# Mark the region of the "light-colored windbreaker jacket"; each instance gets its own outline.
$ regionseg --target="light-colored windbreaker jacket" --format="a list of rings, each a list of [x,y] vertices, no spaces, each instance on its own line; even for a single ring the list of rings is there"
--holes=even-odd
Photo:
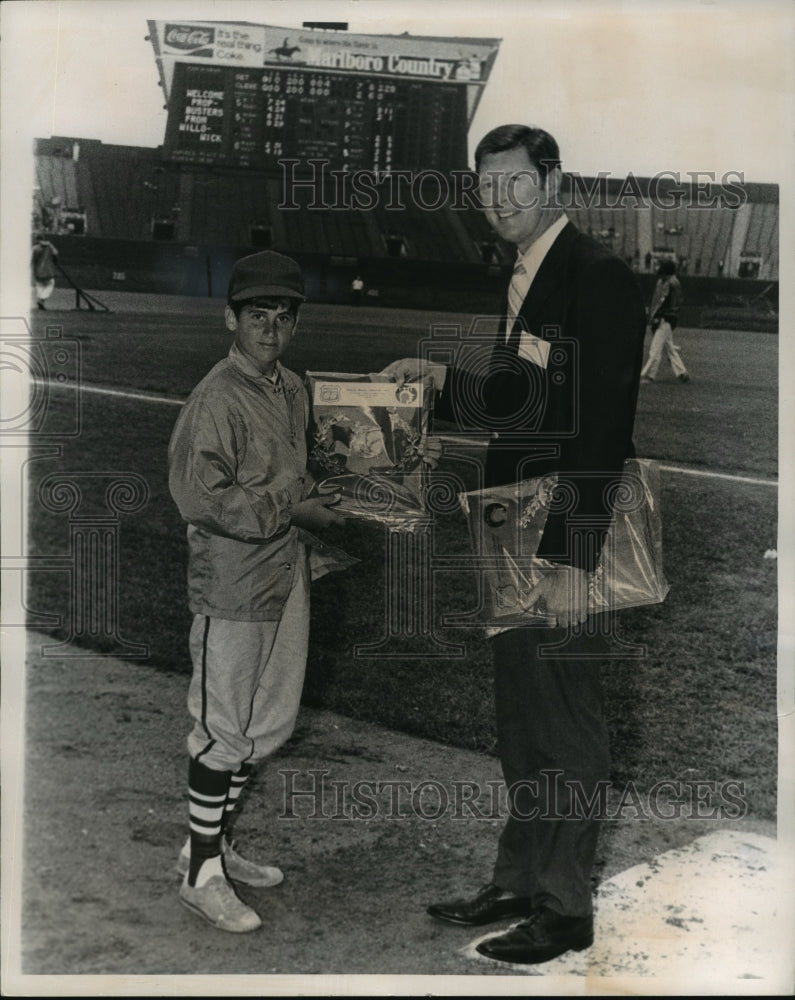
[[[278,620],[291,587],[297,561],[306,557],[306,543],[312,545],[324,569],[340,568],[321,554],[327,546],[290,523],[291,505],[305,498],[312,484],[306,468],[306,431],[309,415],[307,394],[299,377],[279,364],[280,383],[274,385],[233,345],[227,358],[219,362],[195,388],[178,417],[169,446],[169,488],[182,517],[188,524],[188,604],[193,613],[240,621]]]

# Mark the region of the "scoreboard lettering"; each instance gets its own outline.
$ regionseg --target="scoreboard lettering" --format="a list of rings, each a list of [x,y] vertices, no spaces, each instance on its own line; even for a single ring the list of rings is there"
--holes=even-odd
[[[178,63],[175,67],[164,147],[165,157],[185,163],[276,170],[280,158],[328,159],[333,169],[385,171],[422,167],[448,170],[467,167],[467,101],[464,87],[436,82],[330,72],[320,69],[275,68],[244,68]]]
[[[208,66],[191,67],[192,72],[185,77],[179,106],[171,105],[165,139],[165,149],[173,158],[186,162],[208,165],[218,162],[219,151],[224,148],[227,93],[223,70]]]

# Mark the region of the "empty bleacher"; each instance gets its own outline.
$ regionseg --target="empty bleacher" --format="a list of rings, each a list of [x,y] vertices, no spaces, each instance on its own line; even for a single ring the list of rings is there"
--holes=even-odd
[[[763,278],[772,278],[778,274],[778,244],[779,240],[778,205],[773,203],[751,203],[749,207],[750,215],[748,228],[742,250],[743,256],[758,260],[758,277]]]
[[[681,207],[669,209],[653,208],[652,217],[654,252],[658,255],[670,255],[680,262],[684,261],[687,274],[709,276],[722,276],[725,262],[728,258],[732,229],[734,222],[734,210],[723,207]]]
[[[425,265],[454,273],[456,267],[477,269],[490,282],[508,269],[516,251],[497,237],[471,195],[460,198],[453,183],[441,198],[438,178],[431,174],[419,192],[411,181],[394,190],[384,179],[376,185],[373,205],[365,208],[332,178],[325,189],[301,183],[287,191],[282,174],[192,166],[166,161],[160,149],[105,145],[97,140],[54,139],[36,141],[37,206],[55,205],[84,211],[87,237],[114,241],[114,252],[120,255],[122,241],[132,241],[130,270],[144,280],[139,260],[153,244],[152,261],[163,260],[164,244],[172,244],[174,260],[184,255],[203,260],[218,247],[222,256],[264,247],[325,261],[332,268],[360,268],[368,261],[387,267]],[[603,243],[642,275],[654,268],[649,262],[664,255],[677,258],[687,276],[715,279],[742,277],[776,280],[778,273],[778,190],[772,185],[745,185],[747,203],[738,212],[727,206],[697,207],[689,204],[688,189],[680,184],[678,201],[665,189],[657,199],[649,197],[649,180],[635,179],[634,189],[641,192],[641,202],[620,180],[579,178],[566,189],[571,197],[563,202],[570,218],[582,230]]]
[[[637,212],[634,208],[615,206],[607,207],[573,206],[566,209],[568,216],[580,230],[606,246],[632,266],[637,266],[639,252]]]
[[[174,219],[178,213],[178,175],[172,170],[166,169],[160,162],[159,151],[117,146],[111,147],[96,142],[80,144],[77,159],[59,150],[41,153],[35,157],[36,175],[40,200],[47,205],[57,202],[66,207],[81,208],[86,212],[87,224],[85,233],[112,239],[148,240],[152,238],[152,222],[157,219]]]
[[[77,175],[77,165],[73,159],[60,156],[43,156],[36,159],[36,176],[38,185],[42,195],[48,202],[56,199],[64,205],[77,206],[79,202]]]

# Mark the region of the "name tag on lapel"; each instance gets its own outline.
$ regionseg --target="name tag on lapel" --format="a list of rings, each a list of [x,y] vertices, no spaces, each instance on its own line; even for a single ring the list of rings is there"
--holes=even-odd
[[[550,346],[549,342],[543,340],[530,333],[523,331],[521,334],[518,352],[519,357],[525,360],[533,363],[545,369],[547,368],[548,358],[550,351]]]

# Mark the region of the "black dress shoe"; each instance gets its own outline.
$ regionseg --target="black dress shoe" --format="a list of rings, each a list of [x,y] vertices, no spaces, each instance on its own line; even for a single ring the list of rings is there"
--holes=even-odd
[[[592,946],[593,938],[593,917],[566,917],[541,906],[530,918],[503,934],[481,942],[476,949],[480,954],[499,961],[524,964],[536,964],[546,962],[570,950],[580,951]]]
[[[530,915],[533,911],[530,899],[508,892],[489,882],[472,900],[458,900],[429,906],[427,911],[432,917],[455,924],[473,926],[485,924],[505,918]]]

